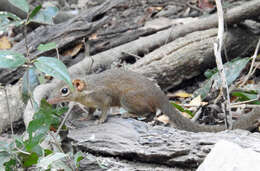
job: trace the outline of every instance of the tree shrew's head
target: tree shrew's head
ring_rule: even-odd
[[[76,79],[72,81],[73,85],[75,88],[74,92],[70,87],[66,84],[67,83],[61,82],[57,85],[57,87],[50,96],[48,100],[48,103],[51,104],[56,104],[61,102],[76,101],[76,100],[79,95],[83,90],[85,86],[85,82],[79,79]]]

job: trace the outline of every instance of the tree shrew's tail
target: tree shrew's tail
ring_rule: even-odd
[[[191,120],[186,118],[171,105],[167,99],[167,103],[164,103],[162,109],[161,109],[163,113],[167,115],[174,126],[180,129],[193,132],[217,132],[225,130],[227,128],[223,125],[218,125],[214,126],[202,125],[196,124],[198,123],[191,122]],[[259,117],[260,119],[260,110],[254,109],[253,111],[248,114],[245,114],[238,119],[238,120],[233,123],[233,128],[231,129],[242,129],[249,130],[253,127],[256,122]]]

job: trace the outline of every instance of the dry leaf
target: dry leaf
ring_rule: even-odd
[[[187,114],[189,113],[183,112],[182,111],[182,115],[186,118],[191,119],[192,118],[191,115]]]
[[[162,115],[158,117],[157,116],[157,120],[165,124],[168,124],[169,122],[169,117],[166,115]]]
[[[159,11],[163,9],[163,7],[154,7],[155,9]]]
[[[193,106],[200,106],[202,101],[200,94],[199,96],[198,96],[191,101],[190,102],[189,104]]]
[[[71,49],[70,49],[66,51],[61,55],[65,56],[69,56],[73,57],[73,56],[77,55],[83,46],[83,45],[84,44],[80,43],[78,44]]]
[[[210,9],[214,8],[214,5],[210,2],[208,1],[210,0],[199,0],[199,4],[197,5],[202,9],[206,9],[204,8],[208,9],[206,8]]]
[[[4,50],[9,49],[11,48],[11,44],[10,41],[9,41],[7,36],[4,36],[0,38],[0,50]]]
[[[190,97],[193,95],[185,92],[186,91],[181,90],[174,93],[175,98],[176,97],[178,97],[185,98]]]
[[[96,33],[92,34],[89,38],[89,40],[97,40],[98,38]]]

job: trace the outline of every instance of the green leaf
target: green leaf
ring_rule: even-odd
[[[44,149],[44,154],[45,156],[49,155],[53,153],[54,152],[48,149]]]
[[[215,69],[208,69],[204,74],[204,75],[206,78],[210,78],[212,76],[216,73],[217,73],[217,68],[213,68]]]
[[[0,50],[0,68],[10,68],[12,69],[22,65],[26,62],[26,59],[22,54],[8,50]]]
[[[80,151],[78,151],[74,156],[74,165],[78,168],[79,167],[79,163],[84,157],[83,158],[83,153]]]
[[[242,71],[246,66],[250,59],[251,58],[245,58],[239,59],[241,58],[237,58],[233,60],[224,64],[224,68],[226,76],[227,84],[229,85],[235,80],[236,80]],[[221,80],[219,76],[218,72],[209,77],[211,78],[207,80],[206,79],[204,86],[199,89],[193,93],[194,98],[195,97],[199,95],[201,95],[202,100],[203,99],[207,96],[210,91],[212,85],[215,83],[217,88],[219,88],[221,85]]]
[[[52,49],[55,49],[56,47],[56,43],[54,42],[49,42],[51,43],[44,44],[40,44],[37,49],[38,49],[38,50],[43,52],[48,51]]]
[[[4,164],[5,168],[5,171],[13,171],[14,169],[15,164],[16,166],[16,160],[12,159],[9,160],[9,161]]]
[[[39,57],[34,63],[34,64],[38,70],[54,77],[65,81],[70,87],[73,91],[74,89],[72,82],[70,78],[69,73],[66,67],[61,61],[56,58],[47,57],[41,56],[43,57]]]
[[[24,165],[25,167],[29,167],[33,165],[33,164],[37,164],[39,156],[38,158],[38,155],[36,153],[32,153],[25,158],[24,159]]]
[[[53,17],[55,17],[56,16],[58,12],[58,8],[56,7],[48,7],[45,9],[41,9],[30,21],[39,23],[44,24],[54,24],[53,21]]]
[[[258,98],[258,96],[256,92],[252,91],[253,92],[246,92],[238,91],[234,91],[236,92],[232,92],[232,96],[239,97],[238,101],[243,101],[254,100],[255,98],[255,101],[252,101],[251,104],[260,104],[260,101],[256,99]]]
[[[250,100],[257,99],[257,94],[253,94],[240,91],[241,92],[236,91],[238,92],[232,92],[232,95],[238,97],[240,97],[242,101]]]
[[[4,166],[4,164],[10,160],[11,158],[12,157],[8,154],[10,153],[4,152],[0,152],[0,168]]]
[[[11,4],[18,8],[27,13],[29,12],[29,5],[26,0],[8,0]]]
[[[40,142],[46,137],[51,125],[56,124],[60,121],[60,118],[56,118],[58,117],[56,116],[60,109],[53,109],[51,105],[47,103],[47,102],[44,98],[41,102],[40,106],[39,111],[35,113],[33,119],[29,124],[27,129],[28,135],[29,133],[29,138],[25,143],[26,150],[30,152],[35,152],[40,155],[41,155],[42,152],[40,148],[37,147]]]
[[[20,18],[14,14],[9,12],[4,11],[0,11],[1,23],[2,25],[3,20],[2,22],[2,18],[4,18],[9,19],[9,18],[15,21],[21,21],[21,18]]]
[[[175,108],[182,112],[184,112],[188,114],[192,117],[195,115],[190,111],[185,109],[179,105],[173,102],[170,102]]]
[[[30,137],[28,141],[27,139],[25,142],[26,151],[30,152],[34,151],[35,147],[43,141],[46,136],[47,133],[49,129],[45,127],[41,127],[41,129],[37,129],[36,133],[35,133],[36,135]]]
[[[23,76],[22,83],[22,99],[25,104],[26,104],[29,98],[32,97],[32,93],[34,89],[34,88],[40,84],[40,82],[38,78],[38,74],[36,73],[36,69],[35,67],[31,67],[27,70],[26,70]]]
[[[24,143],[22,137],[15,136],[15,144],[17,148],[22,149],[23,149],[24,145]]]
[[[29,21],[31,19],[38,14],[38,13],[42,7],[40,4],[39,6],[35,7],[32,12],[31,12],[29,16]]]
[[[1,31],[5,32],[9,30],[10,27],[14,26],[18,26],[24,23],[24,20],[21,20],[20,18],[13,14],[8,12],[4,12],[0,11],[0,31]]]
[[[37,165],[37,167],[45,169],[48,169],[50,165],[54,162],[62,159],[67,156],[66,154],[62,153],[55,153],[51,154],[45,157],[40,159]]]

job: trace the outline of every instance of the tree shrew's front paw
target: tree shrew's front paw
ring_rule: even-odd
[[[100,118],[100,119],[95,121],[96,124],[101,124],[105,122],[106,120],[106,118]]]

